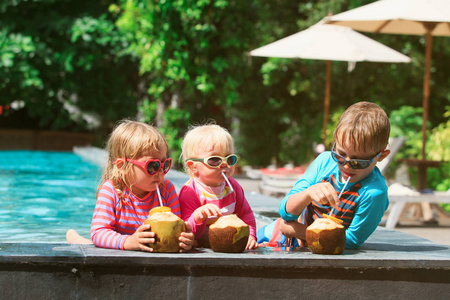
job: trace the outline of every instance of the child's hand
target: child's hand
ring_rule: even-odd
[[[194,219],[196,223],[200,223],[205,221],[208,217],[214,216],[218,217],[222,216],[222,213],[218,206],[217,206],[213,204],[207,204],[197,208],[194,212]]]
[[[307,189],[306,189],[311,200],[313,200],[322,205],[324,205],[328,204],[332,206],[339,206],[340,204],[338,197],[334,188],[329,182],[322,182],[324,183],[319,183],[311,186]]]
[[[287,238],[295,238],[306,239],[306,229],[308,226],[297,221],[281,221],[279,224],[279,228],[282,234]]]
[[[186,230],[186,231],[181,233],[179,240],[180,240],[180,244],[178,245],[183,249],[180,249],[180,252],[185,252],[189,250],[193,247],[195,239],[195,237],[192,231],[190,224],[187,222],[185,222]]]
[[[133,235],[129,236],[126,240],[124,246],[125,250],[140,250],[144,251],[153,252],[153,248],[151,248],[147,245],[150,243],[154,243],[155,241],[154,236],[155,236],[154,232],[148,231],[146,231],[150,229],[150,225],[149,224],[145,224],[140,226]]]
[[[248,240],[248,242],[245,249],[249,249],[250,250],[258,248],[258,245],[255,239],[251,236],[250,236]]]

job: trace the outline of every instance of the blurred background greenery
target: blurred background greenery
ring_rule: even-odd
[[[266,166],[271,163],[302,165],[314,159],[314,145],[321,142],[325,72],[325,61],[249,57],[248,51],[308,28],[330,13],[338,13],[372,2],[368,0],[291,1],[287,0],[248,0],[244,1],[222,0],[98,0],[2,0],[0,4],[0,128],[30,128],[90,132],[96,135],[100,147],[116,121],[123,118],[135,118],[157,125],[166,136],[174,159],[178,160],[182,138],[188,126],[212,120],[229,129],[235,138],[239,155],[243,158],[243,163],[255,167]],[[348,74],[346,62],[332,63],[331,111],[327,140],[327,150],[332,142],[332,133],[342,111],[353,103],[364,100],[375,102],[386,110],[392,122],[392,136],[403,136],[407,139],[397,158],[419,158],[421,144],[422,102],[425,38],[420,36],[364,34],[412,58],[411,64],[358,63],[354,71]],[[427,170],[429,188],[444,190],[450,189],[450,78],[450,38],[437,36],[433,41],[429,127],[426,158],[448,162]],[[410,169],[412,181],[416,170]]]

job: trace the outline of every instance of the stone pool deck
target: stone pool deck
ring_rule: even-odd
[[[287,251],[279,248],[263,248],[238,254],[216,253],[208,249],[197,249],[189,253],[168,254],[113,250],[97,248],[91,245],[43,244],[0,244],[0,283],[3,299],[149,299],[284,299],[288,298],[323,299],[448,299],[450,292],[450,247],[441,245],[410,235],[383,228],[379,228],[359,250],[346,250],[343,255],[317,255],[304,248]]]

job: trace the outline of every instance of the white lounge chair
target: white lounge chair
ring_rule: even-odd
[[[408,187],[397,183],[394,183],[389,186],[389,193],[390,207],[388,213],[388,217],[386,221],[386,228],[391,229],[395,228],[407,204],[415,204],[420,205],[425,214],[428,216],[425,220],[432,217],[431,207],[436,207],[437,204],[442,203],[450,203],[450,191],[444,192],[422,193]],[[389,149],[391,150],[391,154],[386,159],[377,164],[383,174],[385,172],[387,167],[403,144],[405,140],[404,138],[389,138]]]
[[[283,195],[287,194],[302,175],[306,169],[305,167],[299,167],[295,168],[292,166],[288,166],[284,168],[274,169],[273,173],[268,170],[265,172],[261,172],[261,181],[259,185],[259,189],[260,193],[265,194],[270,194]],[[277,170],[281,170],[281,172],[277,172]]]
[[[418,193],[419,194],[398,195],[394,195],[390,194],[389,197],[392,206],[389,213],[388,217],[386,221],[386,228],[391,229],[395,228],[402,213],[406,205],[414,203],[415,204],[427,203],[434,204],[446,203],[450,203],[450,191],[445,192],[436,192],[428,194],[424,194]]]
[[[388,149],[392,152],[382,161],[377,163],[377,166],[380,170],[382,174],[385,174],[387,167],[391,161],[392,161],[396,154],[404,143],[405,142],[405,138],[401,137],[396,137],[398,138],[389,138],[388,145]]]

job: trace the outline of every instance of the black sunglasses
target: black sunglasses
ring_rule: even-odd
[[[365,169],[369,167],[373,162],[374,160],[378,158],[382,151],[381,151],[377,154],[371,159],[353,159],[347,160],[342,156],[335,151],[335,149],[336,143],[334,143],[332,148],[331,151],[332,158],[339,164],[343,166],[347,164],[353,169]]]

